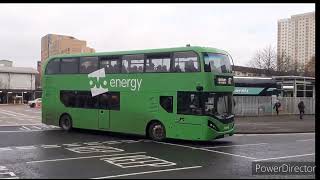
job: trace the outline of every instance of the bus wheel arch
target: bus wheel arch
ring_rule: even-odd
[[[147,125],[145,130],[146,132],[146,136],[151,139],[157,141],[161,141],[165,139],[166,137],[166,129],[162,122],[156,119],[152,119],[154,120],[149,121]],[[157,134],[153,134],[157,131],[160,132]]]
[[[66,113],[65,113],[61,114],[61,115],[59,119],[59,126],[66,131],[70,131],[72,128],[73,123],[72,122],[72,116],[71,118],[70,114]]]

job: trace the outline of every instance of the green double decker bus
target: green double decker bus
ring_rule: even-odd
[[[233,97],[234,85],[232,70],[228,53],[222,50],[206,47],[189,46],[185,47],[112,52],[71,54],[54,56],[47,59],[43,66],[42,75],[42,85],[43,89],[42,98],[42,123],[49,125],[56,125],[67,131],[73,128],[89,129],[123,133],[145,135],[154,140],[160,141],[168,138],[205,141],[233,135],[234,131]]]

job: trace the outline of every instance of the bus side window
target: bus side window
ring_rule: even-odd
[[[106,57],[102,57],[98,58],[100,59],[100,68],[105,68],[105,72],[108,74],[113,74],[122,72],[121,71],[121,66],[120,57],[118,56],[104,56]]]
[[[136,72],[142,73],[144,68],[144,55],[142,54],[138,54],[134,55],[124,55],[122,58],[122,73],[138,73]]]
[[[62,59],[61,60],[61,73],[64,74],[77,74],[79,69],[79,58],[64,58]]]
[[[196,92],[184,92],[180,91],[182,92],[178,92],[177,107],[177,114],[191,114],[198,115],[202,114],[202,108],[200,102],[200,95]]]
[[[146,72],[169,72],[170,70],[170,62],[171,60],[170,55],[169,53],[165,53],[163,54],[151,54],[147,55],[146,68]]]
[[[98,68],[98,57],[80,57],[80,73],[90,73],[97,70]]]
[[[54,59],[50,61],[49,61],[48,65],[46,67],[46,74],[57,74],[59,73],[60,59]]]
[[[189,51],[191,52],[175,52],[173,56],[174,60],[174,66],[173,71],[176,72],[196,72],[200,71],[200,70],[198,62],[198,57],[196,53]]]
[[[66,91],[62,90],[64,91],[60,91],[60,99],[63,104],[67,107],[76,107],[76,95],[75,91]]]
[[[93,109],[98,108],[98,103],[97,96],[93,97],[92,96],[90,91],[80,91],[79,93],[78,91],[76,98],[77,96],[76,100],[77,99],[76,107],[81,108]]]
[[[172,113],[173,111],[173,96],[160,96],[160,103],[161,107],[165,109],[167,112]]]

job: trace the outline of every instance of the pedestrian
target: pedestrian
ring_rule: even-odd
[[[279,109],[281,106],[281,102],[280,104],[279,99],[274,105],[273,109],[276,109],[277,115],[279,115]]]
[[[303,101],[300,101],[298,105],[298,107],[300,114],[300,119],[303,119],[304,112],[305,106]]]

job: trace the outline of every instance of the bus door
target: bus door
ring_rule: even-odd
[[[100,95],[99,100],[100,108],[98,114],[99,112],[99,128],[102,129],[109,129],[110,127],[110,123],[112,116],[113,111],[119,111],[120,109],[120,93],[118,92],[108,92]]]
[[[108,93],[104,93],[99,96],[99,104],[98,121],[98,125],[99,129],[109,129],[110,121],[110,112],[109,108],[110,94]]]

